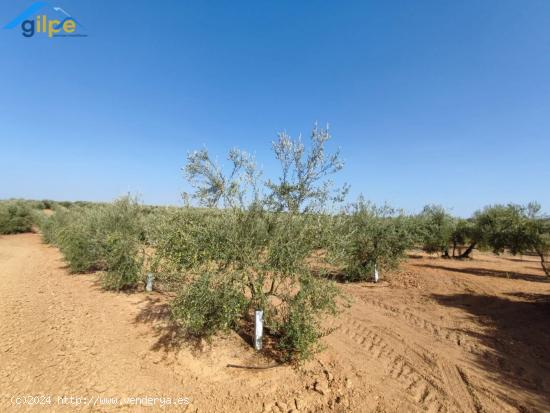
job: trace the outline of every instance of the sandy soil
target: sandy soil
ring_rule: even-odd
[[[278,366],[267,358],[257,355],[240,335],[217,339],[201,348],[176,342],[167,322],[166,297],[156,293],[115,294],[101,291],[95,275],[69,275],[58,250],[42,244],[38,234],[0,236],[0,411],[96,411],[281,412],[333,411],[338,412],[501,412],[550,411],[550,283],[546,283],[535,259],[476,253],[473,261],[456,261],[413,254],[403,268],[379,284],[342,284],[354,303],[337,319],[326,322],[337,330],[325,338],[326,350],[301,368]],[[37,400],[43,405],[30,405],[13,396],[38,396],[51,396]],[[148,401],[155,406],[143,406],[144,397],[171,398],[172,404],[161,407],[161,400]],[[178,402],[191,401],[188,406],[174,406]]]

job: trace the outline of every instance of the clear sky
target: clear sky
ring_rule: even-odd
[[[550,0],[392,1],[147,1],[51,0],[50,5],[62,7],[84,25],[89,38],[22,37],[20,29],[0,30],[0,198],[17,197],[66,200],[109,200],[128,192],[139,193],[145,203],[181,204],[180,193],[187,188],[181,171],[187,152],[205,146],[222,160],[230,147],[239,147],[255,153],[267,176],[277,173],[269,148],[278,131],[307,136],[314,122],[330,123],[334,139],[330,148],[340,147],[347,164],[336,180],[351,184],[350,200],[361,194],[378,203],[387,202],[413,213],[427,203],[438,203],[463,216],[489,203],[540,201],[547,212],[550,208]],[[0,3],[0,28],[22,12],[32,1],[4,1]]]

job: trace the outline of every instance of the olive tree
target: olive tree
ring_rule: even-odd
[[[320,128],[315,124],[311,134],[309,150],[299,137],[295,140],[285,132],[279,133],[277,140],[272,143],[274,153],[281,166],[281,174],[276,181],[268,180],[266,184],[269,193],[267,201],[271,208],[277,211],[286,211],[294,213],[301,212],[310,212],[319,208],[332,201],[338,202],[343,200],[348,190],[348,185],[335,189],[329,176],[336,173],[342,169],[344,164],[339,151],[332,153],[326,153],[326,144],[331,138],[328,127]]]
[[[18,201],[4,201],[0,203],[0,234],[11,234],[16,233],[29,232],[32,230],[33,220],[33,215],[29,206],[22,202]]]
[[[444,257],[449,258],[449,245],[454,232],[456,223],[454,219],[443,207],[436,205],[426,205],[418,216],[418,221],[420,225],[419,230],[419,237],[422,244],[422,249],[429,253],[441,252]]]
[[[532,253],[537,255],[541,262],[541,266],[546,275],[549,276],[548,257],[550,253],[550,220],[545,216],[541,214],[541,208],[538,203],[532,202],[525,206],[513,204],[488,206],[475,214],[476,232],[475,242],[492,249],[496,254],[507,250],[514,254]]]
[[[336,223],[337,230],[329,251],[330,256],[334,262],[342,266],[345,272],[345,278],[350,281],[361,281],[370,279],[373,275],[374,266],[384,271],[395,269],[406,256],[406,250],[412,246],[414,241],[414,222],[401,211],[396,210],[388,206],[378,207],[360,198],[357,202],[348,207],[346,213],[339,216]]]
[[[326,199],[321,190],[313,191],[313,185],[323,175],[312,165],[304,181],[310,188],[299,196],[297,207],[273,208],[273,197],[265,198],[259,180],[260,176],[251,157],[244,152],[232,150],[229,155],[231,166],[227,174],[204,150],[189,154],[184,170],[195,190],[190,196],[200,204],[208,207],[223,206],[224,210],[211,210],[206,214],[194,215],[184,210],[168,218],[171,222],[163,227],[167,229],[157,243],[155,264],[160,271],[184,272],[179,278],[183,281],[173,305],[173,315],[186,331],[194,335],[207,336],[219,329],[233,328],[244,322],[250,322],[254,309],[262,309],[268,333],[274,337],[285,358],[303,359],[309,357],[318,347],[320,337],[324,334],[321,324],[321,315],[336,313],[336,301],[339,291],[333,283],[313,275],[306,262],[316,246],[317,220],[313,215],[299,213],[304,202],[314,200],[322,205]],[[320,139],[309,162],[329,168],[323,154],[324,139]],[[302,150],[291,151],[297,157]],[[290,170],[283,170],[283,176]]]

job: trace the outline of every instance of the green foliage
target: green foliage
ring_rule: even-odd
[[[519,205],[508,204],[510,205],[499,205],[489,206],[478,212],[473,216],[478,230],[478,243],[482,245],[490,248],[496,253],[502,252],[506,249],[510,249],[513,254],[525,251],[528,247],[529,241],[527,237],[526,224],[528,218],[526,209]]]
[[[246,202],[246,195],[257,197],[257,181],[259,177],[254,158],[246,152],[234,148],[229,152],[228,159],[232,165],[230,174],[225,174],[220,166],[211,159],[207,151],[204,149],[187,154],[187,163],[184,169],[186,177],[195,190],[193,194],[184,194],[185,199],[193,198],[198,201],[200,205],[211,208],[218,206],[221,202],[226,207],[242,207]],[[246,194],[251,188],[254,194]]]
[[[315,247],[322,242],[318,234],[320,221],[316,215],[273,211],[258,186],[258,174],[251,158],[243,152],[232,150],[228,158],[234,165],[227,176],[211,159],[205,150],[189,154],[185,171],[196,191],[190,196],[202,205],[211,207],[223,203],[225,210],[187,208],[164,213],[157,222],[162,230],[156,230],[149,234],[155,253],[152,266],[162,279],[170,284],[183,283],[184,287],[173,307],[175,316],[191,335],[208,336],[216,329],[234,325],[237,319],[250,319],[254,309],[263,309],[266,329],[275,337],[281,337],[281,348],[289,358],[302,358],[312,354],[315,343],[322,333],[317,319],[328,308],[336,309],[336,297],[330,293],[332,286],[327,280],[319,279],[316,284],[325,288],[312,289],[311,273],[306,261],[311,255]],[[300,322],[296,311],[301,306],[307,313],[307,324]],[[218,295],[225,291],[230,287],[226,304],[222,306]],[[304,334],[301,338],[297,331],[302,328]],[[206,302],[206,308],[198,308]],[[244,301],[236,297],[247,297]],[[316,157],[323,158],[319,152]]]
[[[272,146],[282,169],[280,179],[262,183],[253,158],[245,152],[234,149],[229,153],[230,169],[228,174],[203,150],[189,154],[184,171],[195,192],[184,196],[207,208],[178,208],[142,207],[128,196],[110,204],[93,204],[88,202],[60,203],[44,201],[34,204],[0,204],[0,232],[9,225],[18,228],[32,225],[30,208],[55,208],[52,216],[35,213],[44,241],[59,246],[72,272],[102,270],[103,288],[117,290],[136,287],[146,270],[155,273],[156,284],[177,293],[171,307],[173,317],[189,336],[207,338],[219,331],[226,331],[251,323],[254,310],[263,309],[266,332],[274,339],[285,360],[301,361],[309,358],[322,347],[320,339],[326,334],[322,327],[323,316],[336,314],[342,297],[338,285],[312,273],[311,259],[321,260],[325,250],[330,262],[343,269],[348,281],[368,280],[373,274],[375,266],[382,271],[394,270],[406,255],[406,250],[419,241],[426,252],[440,252],[449,257],[449,246],[463,245],[467,242],[490,248],[497,252],[507,249],[513,253],[534,252],[540,256],[543,269],[548,273],[546,258],[550,250],[550,221],[539,214],[540,208],[534,204],[524,207],[514,205],[489,207],[467,220],[453,218],[440,206],[426,206],[420,215],[410,217],[387,206],[377,207],[361,199],[342,214],[330,215],[326,207],[329,202],[340,201],[348,188],[333,191],[328,177],[343,167],[339,153],[326,154],[325,146],[330,137],[328,130],[314,127],[309,151],[301,141],[282,133]]]
[[[33,216],[31,208],[25,203],[21,201],[4,201],[0,203],[0,234],[14,234],[18,233],[29,232],[32,230],[33,220]]]
[[[44,207],[44,209],[53,209],[55,202],[51,200],[43,200],[41,201]]]
[[[320,340],[325,333],[321,326],[321,319],[324,314],[337,315],[337,310],[335,305],[336,299],[340,296],[340,292],[334,283],[328,283],[323,280],[309,276],[304,276],[301,280],[301,290],[290,299],[281,322],[275,329],[280,336],[279,347],[283,352],[286,360],[302,361],[308,359],[315,353],[322,349]]]
[[[435,205],[426,205],[418,217],[420,226],[419,231],[419,236],[422,244],[422,248],[425,252],[432,253],[442,253],[448,257],[448,250],[455,228],[455,221],[451,215],[447,213],[443,207]]]
[[[277,139],[272,146],[275,155],[281,166],[281,175],[276,182],[268,179],[266,186],[269,192],[266,202],[274,211],[286,211],[294,213],[318,211],[323,209],[328,202],[341,202],[350,188],[346,185],[337,189],[332,189],[332,182],[327,178],[342,169],[344,164],[339,151],[330,154],[326,154],[326,143],[331,137],[328,128],[319,128],[316,123],[311,134],[311,146],[308,151],[300,138],[294,139],[284,132],[279,134]]]
[[[182,282],[186,282],[187,276],[197,268],[207,268],[210,260],[217,260],[222,253],[220,243],[222,235],[225,214],[217,210],[212,210],[188,208],[179,208],[171,210],[165,210],[158,214],[151,214],[147,224],[147,243],[154,248],[154,254],[151,261],[151,269],[156,275],[156,280],[166,288],[177,290]]]
[[[155,245],[159,268],[186,272],[180,278],[184,286],[172,306],[174,316],[190,335],[207,338],[219,329],[233,328],[241,318],[250,320],[253,309],[263,309],[266,328],[274,336],[280,338],[279,345],[286,359],[301,360],[309,357],[319,348],[318,341],[323,334],[319,319],[323,313],[336,313],[336,300],[339,290],[328,280],[313,278],[305,262],[312,252],[316,220],[312,217],[283,213],[274,215],[255,205],[245,210],[236,209],[206,213],[185,209],[170,214],[163,234],[165,238]]]
[[[72,208],[67,214],[66,221],[50,221],[53,223],[61,222],[66,225],[52,230],[56,233],[54,242],[60,249],[63,254],[71,272],[75,273],[102,270],[106,269],[105,254],[103,246],[103,239],[100,224],[102,211],[92,209],[80,208]]]
[[[207,338],[219,331],[226,331],[234,327],[238,319],[242,318],[248,306],[248,301],[236,283],[227,277],[220,277],[216,274],[204,273],[189,283],[185,285],[171,304],[172,315],[190,336]]]
[[[142,273],[143,259],[140,254],[140,245],[137,237],[127,233],[121,232],[116,232],[108,235],[105,246],[106,264],[107,270],[103,277],[102,283],[105,289],[114,290],[120,290],[135,287],[139,280],[139,275]]]
[[[58,246],[63,254],[71,271],[75,273],[101,270],[106,272],[103,279],[104,288],[113,289],[131,288],[137,284],[141,271],[143,260],[140,247],[140,241],[143,236],[143,228],[140,207],[135,200],[125,196],[112,204],[89,206],[80,206],[74,205],[69,209],[62,207],[57,207],[53,215],[42,219],[39,224],[44,241]]]
[[[492,249],[496,254],[508,250],[513,254],[534,253],[540,258],[542,268],[546,275],[550,277],[550,269],[548,265],[548,257],[550,253],[550,219],[540,214],[540,206],[536,203],[531,203],[526,206],[512,204],[489,206],[475,214],[474,218],[477,230],[478,243]]]
[[[387,206],[377,207],[360,199],[357,203],[353,204],[346,214],[340,216],[338,220],[336,236],[329,250],[329,254],[333,262],[343,267],[346,279],[350,281],[361,281],[370,279],[373,275],[375,264],[379,270],[386,271],[395,269],[406,255],[406,250],[412,246],[414,240],[413,221],[409,219],[402,213]]]
[[[281,325],[281,336],[279,342],[279,347],[283,352],[285,361],[303,361],[311,358],[314,354],[322,349],[319,341],[323,336],[316,322],[311,320],[308,313],[303,311],[298,304],[290,306],[287,317]]]

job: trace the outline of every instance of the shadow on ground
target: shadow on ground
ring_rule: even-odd
[[[459,331],[477,338],[487,348],[478,355],[479,366],[492,377],[496,386],[503,384],[500,396],[521,411],[545,411],[550,405],[550,328],[550,295],[519,293],[510,293],[505,297],[469,294],[441,295],[431,295],[439,304],[449,307],[460,308],[476,319],[476,324],[484,326],[482,332],[464,327]],[[520,392],[529,392],[532,405],[526,406],[517,405],[510,388]]]
[[[156,340],[150,349],[154,351],[177,352],[184,346],[189,346],[193,350],[201,350],[201,341],[193,337],[186,336],[181,330],[178,324],[170,318],[171,310],[166,298],[159,296],[146,296],[142,302],[143,307],[139,312],[135,318],[135,323],[143,323],[151,325],[154,328]]]
[[[179,325],[171,319],[171,310],[168,302],[169,298],[159,295],[155,296],[146,296],[141,303],[143,307],[134,319],[134,323],[143,323],[151,325],[155,333],[156,342],[151,346],[151,351],[174,352],[178,352],[183,348],[188,349],[195,353],[203,352],[208,345],[208,341],[194,336],[185,334]],[[284,358],[282,353],[277,347],[275,337],[269,334],[268,330],[264,331],[263,345],[261,354],[269,359],[278,363],[283,362]],[[244,320],[240,322],[235,331],[247,344],[253,347],[254,343],[254,323],[250,320]],[[269,368],[265,367],[236,366],[232,365],[227,367],[252,368]]]
[[[456,268],[448,266],[427,264],[412,264],[417,267],[424,268],[428,268],[460,273],[471,275],[479,276],[503,278],[514,279],[519,279],[527,281],[540,282],[550,282],[550,279],[541,275],[520,273],[513,271],[505,271],[490,269],[470,267],[462,268]]]

